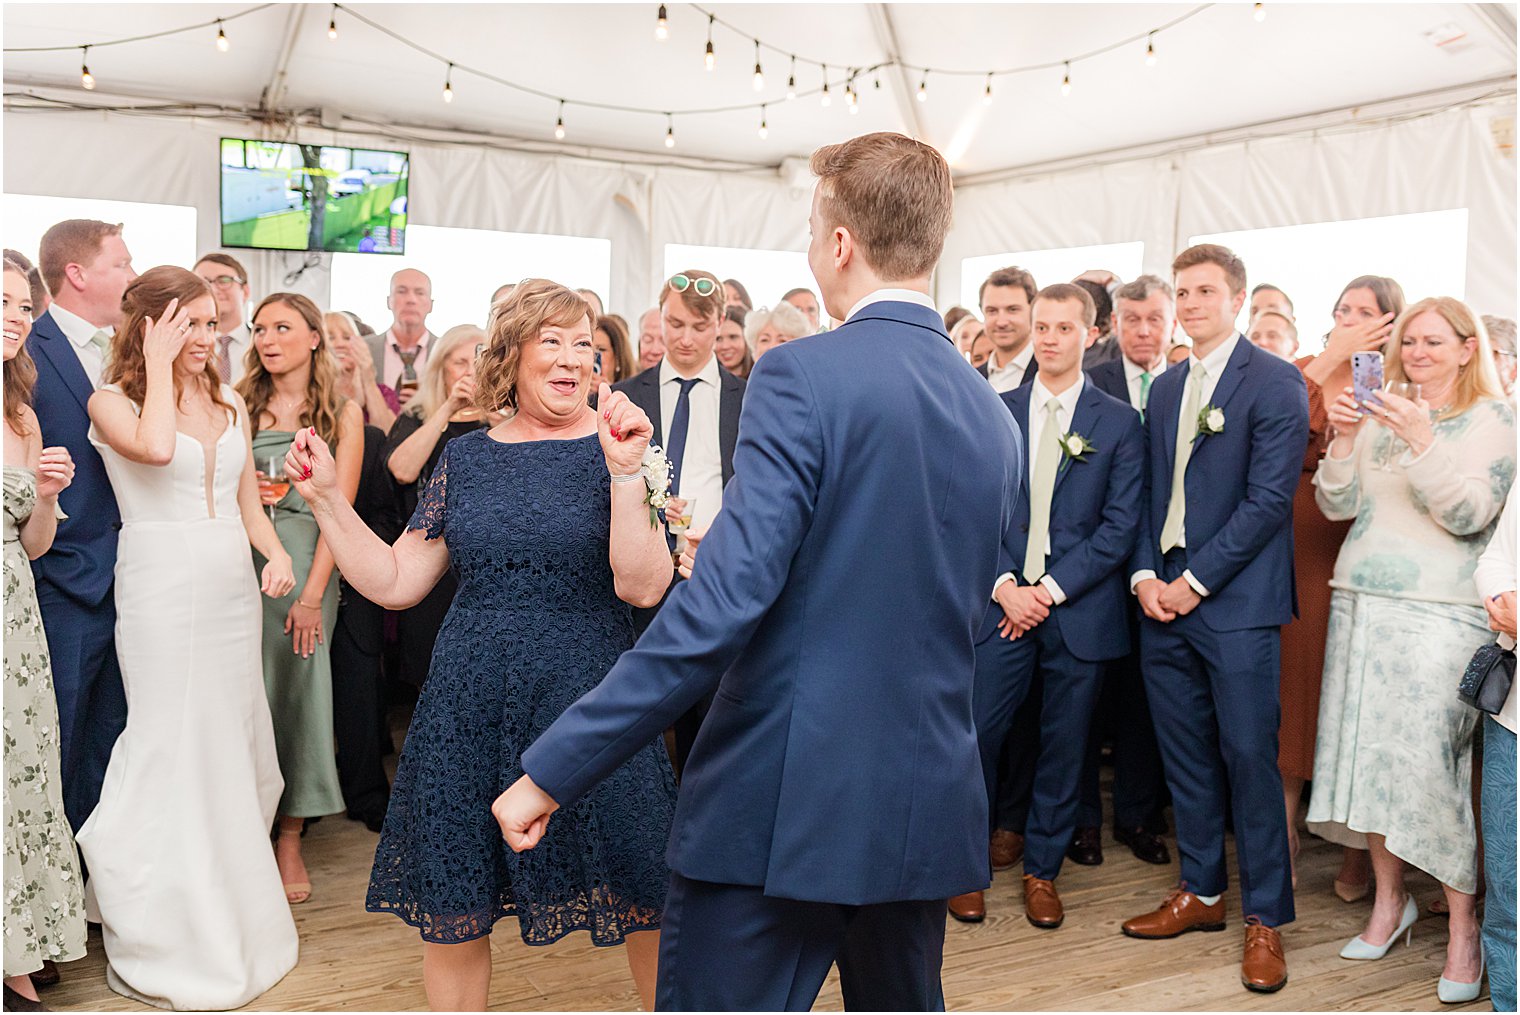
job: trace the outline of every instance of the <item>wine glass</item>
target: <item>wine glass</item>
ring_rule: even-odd
[[[1421,394],[1421,387],[1418,383],[1407,381],[1387,381],[1383,390],[1412,402],[1417,402]],[[1393,471],[1393,460],[1402,454],[1402,450],[1407,450],[1407,445],[1390,430],[1388,437],[1387,453],[1379,460],[1379,467],[1382,471],[1389,472]]]
[[[684,549],[684,536],[692,521],[696,499],[694,496],[684,498],[674,494],[670,498],[670,505],[676,509],[674,516],[667,516],[668,531],[676,538],[676,555]]]
[[[290,483],[285,471],[285,459],[283,455],[271,455],[259,460],[259,466],[256,473],[262,499],[266,503],[272,523],[275,519],[275,505],[288,494]]]

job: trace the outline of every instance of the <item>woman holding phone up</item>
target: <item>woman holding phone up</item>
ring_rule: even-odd
[[[1317,501],[1329,519],[1355,520],[1335,563],[1308,827],[1316,834],[1343,845],[1370,849],[1376,896],[1367,927],[1341,950],[1343,959],[1378,959],[1410,931],[1420,912],[1404,888],[1404,864],[1413,864],[1441,882],[1450,911],[1450,935],[1438,993],[1442,1001],[1471,1001],[1477,997],[1482,971],[1476,910],[1476,834],[1471,797],[1472,743],[1477,714],[1457,699],[1453,682],[1477,648],[1491,637],[1473,575],[1516,473],[1514,416],[1504,397],[1482,325],[1464,304],[1446,296],[1412,304],[1396,321],[1384,360],[1389,381],[1420,385],[1417,397],[1389,391],[1359,403],[1351,386],[1343,387],[1327,412],[1336,434],[1316,474]]]

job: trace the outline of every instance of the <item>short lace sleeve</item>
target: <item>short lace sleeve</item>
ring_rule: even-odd
[[[428,540],[436,539],[444,535],[447,503],[447,484],[449,453],[449,445],[445,444],[430,479],[418,500],[417,506],[407,526],[407,531],[422,530]]]

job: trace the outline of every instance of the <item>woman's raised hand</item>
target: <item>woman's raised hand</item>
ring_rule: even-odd
[[[157,321],[150,317],[145,317],[143,345],[145,361],[148,367],[164,366],[172,364],[184,346],[191,327],[188,310],[179,306],[179,302],[177,298],[170,301]]]
[[[608,384],[602,383],[599,388],[598,409],[598,434],[610,474],[619,475],[633,475],[641,469],[644,456],[653,433],[652,425],[647,415],[622,392],[613,392]]]
[[[1337,324],[1328,335],[1323,355],[1337,362],[1349,362],[1353,353],[1380,351],[1390,335],[1395,317],[1392,312],[1381,317],[1343,325]]]
[[[304,428],[298,432],[285,458],[286,473],[299,494],[310,504],[318,503],[337,492],[336,464],[330,450],[323,439],[317,435],[314,428]]]

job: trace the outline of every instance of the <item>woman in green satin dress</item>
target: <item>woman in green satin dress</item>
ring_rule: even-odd
[[[338,373],[326,342],[321,312],[305,295],[278,292],[261,301],[252,318],[252,343],[237,390],[246,402],[254,430],[252,442],[264,503],[271,508],[277,534],[294,561],[295,591],[282,599],[264,599],[264,672],[281,770],[285,781],[275,851],[288,900],[294,905],[309,899],[312,890],[300,850],[303,820],[344,810],[335,759],[334,724],[329,646],[337,611],[337,579],[333,559],[304,500],[287,488],[282,461],[297,431],[308,427],[326,440],[335,441],[339,481],[350,501],[357,491],[363,450],[361,407],[338,394]]]

